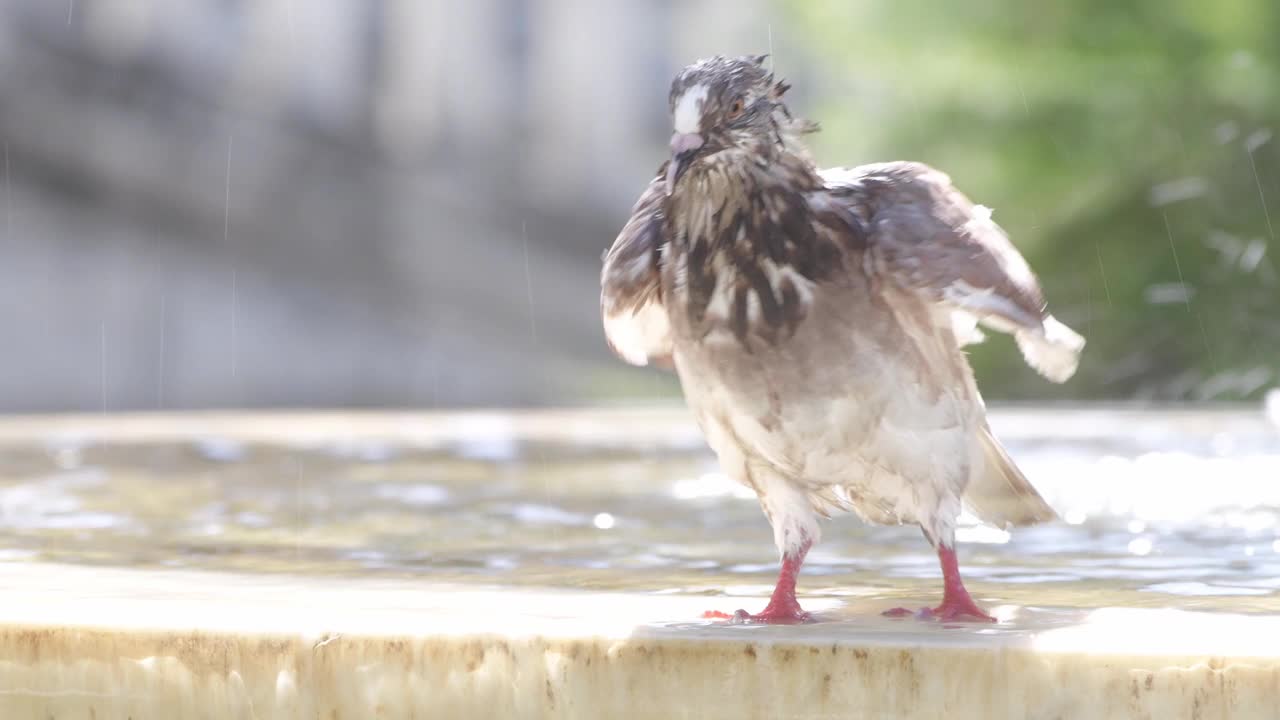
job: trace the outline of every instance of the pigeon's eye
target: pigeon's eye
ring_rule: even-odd
[[[745,104],[743,99],[740,97],[735,99],[732,105],[730,106],[727,117],[728,120],[734,120],[741,116],[745,108]]]

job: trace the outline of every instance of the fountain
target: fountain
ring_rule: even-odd
[[[700,619],[703,611],[762,605],[776,570],[771,534],[752,496],[721,475],[686,412],[675,408],[507,413],[395,414],[238,414],[55,416],[0,420],[0,572],[0,718],[150,718],[935,717],[1275,718],[1280,696],[1280,437],[1262,414],[1238,409],[1146,410],[1111,408],[995,410],[992,426],[1064,520],[1011,533],[966,522],[959,535],[961,559],[975,597],[1001,619],[995,626],[881,618],[884,607],[928,604],[940,591],[938,567],[916,529],[867,527],[850,516],[830,521],[800,580],[801,598],[819,621],[803,626],[739,626]]]

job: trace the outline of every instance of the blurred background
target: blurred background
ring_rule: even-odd
[[[679,390],[669,374],[625,366],[606,351],[598,315],[598,264],[638,193],[666,154],[668,81],[681,66],[704,55],[772,52],[775,70],[793,82],[792,108],[824,124],[813,145],[824,166],[912,158],[943,168],[976,201],[988,205],[1041,275],[1055,314],[1090,338],[1079,376],[1061,388],[1038,380],[1006,338],[994,337],[972,352],[986,396],[995,400],[1080,399],[1221,401],[1256,398],[1280,383],[1280,279],[1275,228],[1280,216],[1280,5],[1273,1],[1107,0],[1051,7],[1004,0],[952,3],[815,0],[458,0],[8,0],[0,5],[0,339],[0,411],[95,411],[220,407],[527,406],[675,396]]]

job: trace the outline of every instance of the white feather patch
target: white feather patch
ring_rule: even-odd
[[[776,274],[770,273],[769,278],[771,286],[775,291],[775,296],[781,297],[782,280],[789,279],[802,305],[806,308],[811,305],[812,301],[814,282],[802,275],[792,267],[784,267],[776,270]]]
[[[676,103],[673,115],[675,132],[684,134],[700,132],[701,108],[708,94],[707,86],[699,84],[689,88]]]
[[[728,320],[731,314],[732,304],[732,294],[730,283],[717,279],[705,312],[705,317],[714,323],[722,323]],[[725,273],[721,273],[722,278]]]
[[[856,168],[840,167],[831,167],[833,168],[820,169],[819,174],[826,186],[839,186],[860,187],[863,183],[865,176],[865,172]]]
[[[669,320],[665,308],[654,301],[643,305],[634,312],[622,312],[606,314],[603,321],[606,337],[617,354],[628,363],[639,366],[647,365],[650,358],[671,355],[672,343]]]
[[[756,479],[756,486],[761,502],[772,525],[776,547],[783,556],[794,556],[805,543],[817,544],[821,536],[820,520],[807,493],[781,476],[770,472],[764,473],[765,477]]]
[[[1085,339],[1066,325],[1051,316],[1044,318],[1042,330],[1032,331],[1023,330],[1016,333],[1015,339],[1028,364],[1047,379],[1057,383],[1063,383],[1075,374],[1079,361],[1079,355],[1085,344]]]
[[[978,317],[970,313],[961,311],[951,311],[950,318],[952,329],[960,346],[982,343],[985,339],[985,335],[978,327]]]

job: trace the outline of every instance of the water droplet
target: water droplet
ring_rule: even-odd
[[[243,460],[246,455],[246,448],[241,442],[229,438],[217,437],[200,438],[195,442],[197,451],[207,459],[220,462],[237,462]]]
[[[603,530],[607,530],[613,528],[615,525],[615,520],[614,516],[606,512],[602,512],[595,515],[593,519],[593,523],[596,528]]]
[[[1149,538],[1141,537],[1143,538],[1136,538],[1128,543],[1128,551],[1133,554],[1140,556],[1148,555],[1151,552],[1153,544]]]

